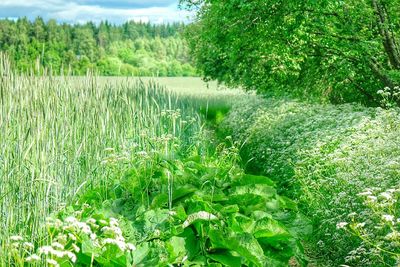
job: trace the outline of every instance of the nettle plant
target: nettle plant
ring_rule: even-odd
[[[376,257],[381,259],[382,264],[398,265],[400,262],[400,190],[393,188],[383,191],[378,188],[367,188],[364,192],[357,194],[364,199],[364,204],[369,209],[361,214],[355,212],[348,214],[349,220],[337,223],[337,228],[342,229],[361,239],[361,246],[350,252],[346,259],[347,263],[351,263],[359,260],[360,252],[366,248],[373,248],[369,250],[375,253]]]
[[[46,221],[47,237],[47,244],[36,246],[33,243],[24,241],[24,238],[20,236],[12,236],[9,241],[10,247],[9,252],[13,260],[13,264],[17,266],[25,266],[29,264],[36,266],[110,266],[128,266],[132,261],[132,252],[137,249],[133,244],[126,241],[123,235],[117,219],[113,218],[107,218],[101,214],[93,214],[87,218],[90,208],[88,205],[84,205],[83,210],[73,212],[71,216],[63,217],[61,212],[58,218],[49,217]]]

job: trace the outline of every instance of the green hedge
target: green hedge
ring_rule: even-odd
[[[332,266],[343,264],[354,266],[380,266],[384,264],[395,265],[392,255],[383,252],[353,235],[348,231],[338,231],[337,223],[349,221],[349,214],[356,214],[357,220],[366,222],[365,230],[373,240],[388,231],[379,232],[371,219],[373,211],[365,206],[364,198],[358,194],[372,188],[381,192],[399,185],[400,169],[400,113],[398,109],[386,110],[378,108],[367,108],[356,105],[320,105],[280,99],[264,99],[253,97],[236,104],[221,125],[221,130],[232,135],[233,139],[243,142],[242,155],[249,160],[248,170],[258,173],[262,173],[276,180],[284,193],[298,199],[304,211],[313,221],[316,230],[310,243],[310,249],[320,262]],[[392,244],[386,249],[392,252]],[[387,244],[377,244],[383,248]]]

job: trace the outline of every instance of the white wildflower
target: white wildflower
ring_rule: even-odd
[[[127,247],[125,242],[123,241],[116,240],[116,244],[119,248],[121,251],[125,251]]]
[[[22,237],[18,235],[13,235],[15,236],[11,236],[10,239],[10,240],[16,242],[21,241],[24,239]]]
[[[158,229],[157,228],[154,232],[154,236],[160,236],[161,235],[161,231]]]
[[[384,214],[386,215],[382,215],[382,218],[384,221],[393,223],[394,221],[394,216],[392,215]]]
[[[357,223],[355,226],[355,228],[363,228],[365,226],[365,222],[361,223]]]
[[[75,252],[78,253],[80,252],[80,248],[75,244],[72,244],[72,247]]]
[[[386,200],[390,200],[392,197],[392,195],[387,192],[384,192],[382,193],[378,196],[385,198]]]
[[[390,240],[398,240],[400,237],[400,233],[396,231],[392,232],[386,235],[385,238],[385,239]]]
[[[96,224],[96,220],[93,218],[91,218],[87,220],[87,223],[90,224]]]
[[[73,252],[67,251],[66,254],[72,263],[75,263],[77,259],[77,257]]]
[[[178,214],[174,211],[170,211],[168,212],[170,216],[175,216]]]
[[[146,157],[148,155],[146,151],[140,151],[135,154],[142,157]]]
[[[34,254],[33,254],[29,256],[24,260],[29,263],[31,262],[40,261],[41,259],[38,255]]]
[[[115,244],[115,240],[111,238],[107,238],[103,240],[103,243],[106,244]]]
[[[188,258],[188,257],[186,254],[182,259],[181,263],[184,263]]]
[[[370,190],[368,190],[364,192],[357,194],[360,196],[369,196],[373,194]]]
[[[125,238],[122,236],[117,236],[115,239],[118,241],[125,242]]]
[[[54,250],[50,253],[53,255],[59,258],[63,258],[66,254],[66,252],[64,251],[58,250]]]
[[[76,224],[79,229],[84,233],[90,235],[92,232],[90,226],[83,222],[77,222]]]
[[[102,225],[108,225],[108,222],[104,220],[100,219],[102,220],[99,220],[99,223]]]
[[[62,244],[66,244],[68,242],[68,238],[67,234],[64,234],[60,233],[60,235],[59,233],[55,239],[55,241],[56,241]]]
[[[43,246],[39,248],[39,254],[43,254],[47,255],[53,252],[55,250],[50,246]]]
[[[110,220],[110,226],[117,227],[119,226],[118,220],[114,218],[111,217]]]
[[[46,261],[49,265],[57,267],[60,265],[57,263],[58,262],[52,259],[47,259]]]
[[[68,233],[68,238],[74,241],[78,240],[77,239],[75,235],[71,233]]]
[[[23,245],[24,248],[28,250],[30,250],[34,249],[34,245],[30,242],[24,242]]]
[[[339,222],[341,223],[337,223],[336,227],[337,229],[341,229],[347,226],[349,224],[346,222]]]
[[[54,226],[57,228],[61,227],[63,224],[63,223],[60,219],[56,219],[54,223]]]
[[[71,217],[67,217],[65,220],[66,223],[69,224],[74,224],[78,222],[78,221],[75,217],[69,216]]]
[[[135,245],[131,244],[133,243],[128,243],[126,244],[128,249],[128,250],[133,251],[137,250],[136,249]]]
[[[64,245],[63,245],[58,242],[53,242],[51,245],[52,247],[58,249],[63,250],[64,249]]]

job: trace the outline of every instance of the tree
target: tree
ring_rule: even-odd
[[[74,46],[76,54],[80,57],[80,56],[84,56],[88,57],[89,60],[93,62],[95,60],[96,56],[99,53],[96,53],[96,47],[97,49],[95,38],[94,40],[94,35],[93,31],[91,27],[84,26],[82,27],[76,28],[74,32]]]
[[[400,32],[399,14],[400,8],[400,0],[349,0],[345,1],[311,0],[298,1],[292,0],[255,0],[251,1],[235,0],[230,1],[210,0],[182,0],[180,4],[197,11],[197,21],[192,24],[187,32],[189,44],[197,66],[206,78],[219,80],[231,85],[241,85],[248,89],[255,89],[260,92],[283,91],[292,93],[324,96],[335,102],[350,101],[359,101],[370,104],[376,104],[379,100],[378,90],[384,87],[394,88],[400,84],[400,50],[398,39]]]

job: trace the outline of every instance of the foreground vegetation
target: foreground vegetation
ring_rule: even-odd
[[[250,100],[243,100],[235,105],[228,116],[221,125],[222,133],[232,133],[233,140],[243,142],[242,156],[249,161],[246,169],[251,172],[262,173],[277,182],[281,193],[299,200],[301,210],[313,221],[314,231],[307,243],[310,255],[318,265],[329,266],[337,266],[344,264],[351,266],[396,266],[400,257],[399,243],[399,195],[398,178],[400,173],[399,158],[400,109],[367,108],[357,105],[324,105],[272,98],[264,99],[254,97]]]
[[[275,183],[265,177],[245,174],[236,146],[229,138],[220,145],[213,137],[213,133],[204,128],[205,116],[216,120],[222,110],[226,110],[237,96],[217,91],[203,95],[197,93],[184,95],[164,88],[152,82],[146,84],[136,79],[100,79],[91,75],[81,78],[15,75],[4,58],[0,65],[1,88],[0,129],[0,200],[1,208],[0,253],[1,265],[12,266],[152,266],[180,265],[249,266],[286,266],[290,260],[305,265],[307,261],[300,241],[311,232],[310,222],[298,210],[296,203],[277,193]]]

